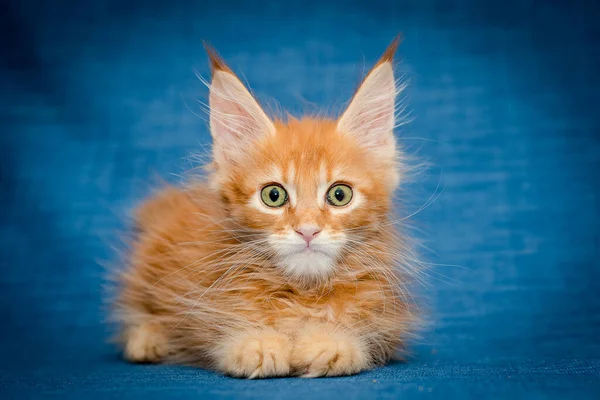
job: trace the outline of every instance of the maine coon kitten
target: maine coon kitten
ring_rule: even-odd
[[[406,296],[406,278],[398,266],[404,262],[405,244],[395,230],[390,216],[392,196],[403,174],[394,138],[396,85],[392,62],[398,43],[396,39],[364,80],[339,120],[312,118],[271,120],[236,76],[213,50],[208,50],[212,65],[212,81],[210,85],[210,128],[214,143],[208,180],[190,183],[183,188],[167,187],[136,210],[138,234],[132,245],[127,270],[120,276],[122,287],[115,309],[122,326],[122,342],[126,358],[135,362],[178,362],[213,368],[233,376],[250,378],[292,375],[311,377],[354,374],[387,362],[404,343],[413,321],[411,305]]]

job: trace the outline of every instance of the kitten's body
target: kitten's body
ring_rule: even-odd
[[[368,80],[387,79],[387,70],[371,72],[341,121],[310,119],[271,122],[257,109],[248,93],[236,83],[230,70],[213,54],[214,75],[211,90],[211,129],[215,142],[213,169],[207,182],[194,183],[182,189],[168,187],[137,210],[138,233],[130,258],[131,267],[123,274],[123,287],[116,311],[123,324],[123,340],[126,356],[133,361],[173,360],[213,368],[241,378],[292,375],[315,376],[352,374],[387,361],[403,344],[412,322],[411,310],[403,294],[404,278],[396,267],[405,247],[390,221],[391,195],[399,178],[397,159],[389,122],[376,133],[362,104],[355,105],[374,84]],[[286,193],[287,202],[276,208],[260,203],[261,187],[275,182]],[[341,181],[354,190],[351,202],[339,208],[327,201],[327,189]],[[380,122],[389,110],[388,93],[377,93],[374,119]],[[356,126],[370,125],[370,131],[352,133]],[[384,57],[378,66],[389,64],[392,56]],[[314,229],[308,238],[305,227]],[[393,129],[393,97],[391,107]]]

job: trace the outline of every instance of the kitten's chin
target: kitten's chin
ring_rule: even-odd
[[[284,269],[285,274],[300,282],[307,283],[317,282],[327,278],[333,272],[335,265],[335,259],[326,253],[319,251],[307,250],[279,257],[279,266]]]

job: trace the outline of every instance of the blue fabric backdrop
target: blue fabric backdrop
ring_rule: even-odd
[[[7,0],[0,7],[0,266],[0,398],[48,396],[81,398],[195,398],[342,397],[346,398],[475,397],[593,397],[600,394],[600,217],[600,111],[597,98],[600,88],[600,9],[592,1],[472,0],[245,2],[63,0],[59,1]],[[306,381],[297,379],[242,381],[191,368],[127,365],[106,339],[110,331],[103,322],[103,262],[116,260],[113,247],[120,244],[118,232],[127,228],[127,213],[150,191],[158,176],[175,182],[190,165],[187,158],[211,142],[198,100],[206,101],[206,89],[194,75],[209,76],[201,39],[211,40],[236,71],[242,72],[260,98],[273,107],[272,97],[293,114],[320,109],[338,111],[362,76],[397,32],[404,32],[399,68],[410,81],[405,100],[414,121],[397,131],[401,143],[432,166],[404,191],[410,211],[429,205],[410,219],[430,250],[423,255],[432,267],[420,295],[430,311],[431,324],[414,345],[414,355],[408,364],[396,364],[352,377]]]

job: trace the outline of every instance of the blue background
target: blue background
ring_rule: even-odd
[[[323,396],[329,398],[494,397],[592,397],[600,392],[600,189],[600,107],[600,8],[591,1],[463,0],[304,2],[96,1],[69,0],[53,1],[14,0],[0,4],[0,261],[0,398],[48,395],[95,398],[142,396],[160,398]],[[432,165],[402,193],[411,214],[433,196],[437,199],[409,220],[430,250],[422,254],[431,267],[425,288],[418,290],[432,321],[415,343],[412,360],[352,377],[316,380],[282,379],[248,382],[192,368],[127,365],[107,341],[110,330],[104,323],[104,263],[114,263],[130,210],[155,186],[157,175],[175,183],[190,166],[189,154],[202,153],[210,141],[200,103],[208,94],[194,73],[209,77],[201,39],[212,41],[236,72],[241,72],[261,99],[273,108],[273,98],[294,114],[322,109],[338,111],[367,70],[399,31],[406,37],[399,51],[399,68],[410,80],[405,99],[414,121],[397,132],[409,152]]]

